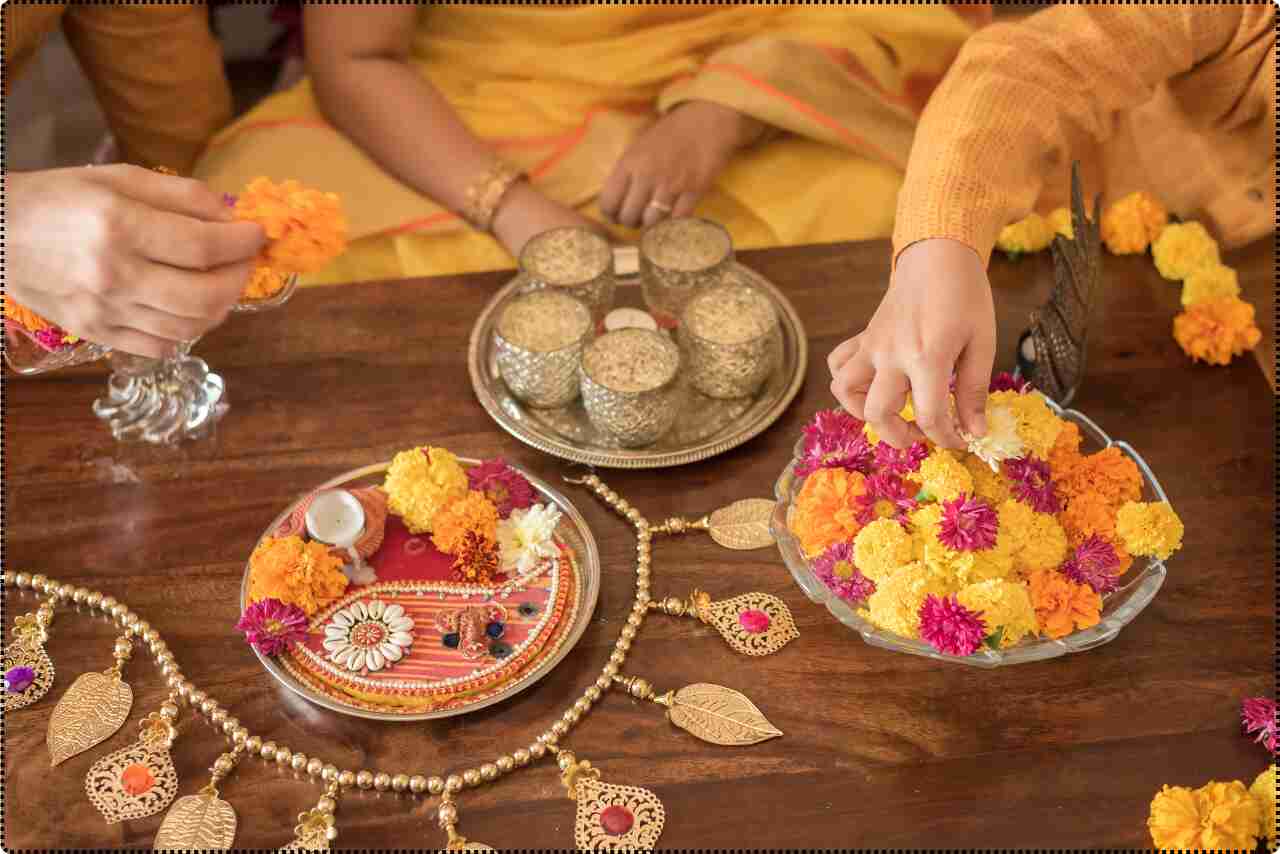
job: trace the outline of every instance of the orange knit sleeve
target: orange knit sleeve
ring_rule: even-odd
[[[1188,73],[1204,77],[1203,97],[1194,109],[1201,120],[1231,124],[1247,120],[1240,113],[1241,100],[1255,87],[1259,60],[1274,37],[1274,10],[1270,3],[1244,6],[1217,4],[1059,6],[1015,23],[994,25],[971,38],[926,110],[916,134],[898,204],[894,238],[894,258],[914,242],[939,236],[970,245],[987,262],[1000,228],[1031,213],[1049,169],[1070,161],[1072,140],[1103,142],[1113,134],[1116,113],[1149,101],[1160,83]]]

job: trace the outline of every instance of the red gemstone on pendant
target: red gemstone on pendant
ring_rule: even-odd
[[[764,611],[757,609],[749,609],[740,613],[738,618],[741,626],[747,633],[754,634],[762,633],[768,629],[771,621],[768,615]]]
[[[630,830],[634,823],[634,817],[630,811],[621,806],[614,805],[606,808],[600,813],[599,822],[605,833],[611,836],[622,836]]]
[[[140,796],[151,790],[155,784],[155,779],[149,768],[139,763],[135,763],[127,767],[121,774],[121,786],[126,793],[133,796]]]

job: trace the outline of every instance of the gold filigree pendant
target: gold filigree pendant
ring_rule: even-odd
[[[157,713],[144,718],[140,724],[141,735],[137,743],[99,759],[90,769],[85,780],[86,791],[90,800],[109,824],[151,816],[163,810],[174,800],[179,787],[177,774],[169,750],[177,733],[169,722]]]
[[[48,726],[47,739],[52,767],[99,744],[112,736],[123,726],[132,708],[133,696],[132,689],[122,678],[121,673],[124,663],[131,656],[132,644],[126,635],[116,641],[115,653],[116,664],[105,672],[83,674],[69,687],[52,712]]]
[[[331,782],[315,808],[298,815],[298,822],[295,826],[293,840],[278,851],[284,852],[301,851],[326,852],[330,850],[330,845],[338,836],[334,814],[340,786],[335,782]]]
[[[661,802],[653,792],[640,787],[615,785],[601,782],[599,771],[585,761],[579,763],[571,752],[560,750],[558,754],[562,771],[562,781],[570,798],[577,802],[575,825],[575,845],[578,850],[601,851],[653,850],[665,825],[665,811]]]
[[[212,779],[199,793],[178,799],[167,814],[158,831],[152,849],[159,851],[225,851],[232,847],[237,827],[237,816],[231,805],[219,797],[217,783],[234,769],[237,759],[245,751],[242,744],[217,759],[211,769]]]
[[[651,600],[649,608],[674,616],[692,616],[715,628],[735,652],[751,656],[762,656],[775,653],[800,635],[787,605],[775,595],[752,591],[723,601],[713,601],[707,593],[696,590],[686,601],[673,596],[663,600]]]
[[[44,647],[48,639],[48,627],[52,620],[54,607],[52,599],[42,603],[35,613],[19,616],[14,620],[13,641],[4,651],[2,664],[3,682],[3,711],[9,712],[30,706],[44,697],[52,686],[55,676],[54,666]]]
[[[707,683],[696,683],[658,696],[648,681],[640,678],[616,676],[613,681],[624,686],[633,697],[654,702],[667,708],[667,717],[672,724],[708,743],[724,746],[746,746],[756,744],[783,735],[746,696],[735,690],[723,686]]]

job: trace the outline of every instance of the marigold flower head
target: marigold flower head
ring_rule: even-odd
[[[1049,408],[1043,395],[1037,392],[1019,393],[1010,390],[989,394],[988,410],[993,406],[1005,406],[1011,411],[1017,423],[1017,433],[1028,453],[1040,458],[1046,458],[1056,442],[1065,422]]]
[[[1013,496],[1032,507],[1036,512],[1053,514],[1060,511],[1060,503],[1048,463],[1027,455],[1019,459],[1006,461],[1003,469],[1011,482],[1011,492]]]
[[[812,558],[839,542],[851,541],[861,527],[858,519],[860,504],[858,500],[865,490],[865,479],[861,474],[838,468],[823,468],[807,476],[796,499],[788,526],[797,537],[806,555]]]
[[[265,537],[250,556],[250,578],[249,601],[254,602],[272,599],[299,607],[309,616],[344,593],[350,581],[341,570],[343,560],[333,554],[328,546],[316,541],[305,541],[297,535],[279,538]]]
[[[982,613],[984,622],[990,633],[1000,632],[1000,648],[1006,648],[1015,644],[1028,635],[1034,635],[1038,630],[1036,614],[1026,585],[1018,582],[1003,580],[990,580],[968,585],[957,593],[957,601],[969,610]]]
[[[968,452],[980,458],[995,471],[1000,468],[1000,464],[1006,460],[1022,457],[1026,451],[1018,431],[1017,422],[1012,412],[1006,406],[988,401],[986,407],[987,433],[981,437],[972,436],[962,431],[961,436],[967,443]]]
[[[1061,494],[1069,500],[1085,493],[1095,493],[1114,508],[1127,501],[1134,501],[1141,497],[1143,480],[1136,463],[1117,446],[1112,446],[1083,457],[1058,486]]]
[[[912,560],[912,538],[899,523],[890,519],[877,519],[861,529],[854,539],[854,551],[856,566],[863,574],[878,584]]]
[[[842,410],[829,410],[816,413],[813,420],[803,428],[804,442],[802,457],[795,473],[803,478],[820,468],[829,467],[845,468],[867,474],[871,471],[872,449],[863,432],[864,422]]]
[[[1053,228],[1041,215],[1033,212],[1025,218],[1002,229],[996,240],[996,248],[1011,255],[1036,252],[1046,249],[1052,242],[1055,232]]]
[[[1069,472],[1083,459],[1080,450],[1082,438],[1078,425],[1071,421],[1064,421],[1057,440],[1051,450],[1047,459],[1052,479],[1056,481],[1065,479]]]
[[[501,549],[497,542],[474,530],[467,530],[463,535],[461,543],[452,554],[456,555],[451,567],[454,580],[466,583],[489,584],[501,569]]]
[[[1168,223],[1168,213],[1162,204],[1150,194],[1138,190],[1115,201],[1104,211],[1100,223],[1100,234],[1109,251],[1116,255],[1144,253],[1153,240],[1158,237]]]
[[[1203,302],[1224,297],[1238,297],[1240,293],[1237,272],[1232,268],[1218,263],[1205,265],[1195,270],[1184,280],[1181,295],[1181,303],[1185,308]]]
[[[1261,829],[1262,808],[1239,780],[1228,783],[1211,782],[1196,790],[1165,785],[1152,801],[1148,825],[1155,846],[1162,849],[1253,850]]]
[[[1280,814],[1277,810],[1277,789],[1276,766],[1274,762],[1254,780],[1249,790],[1251,795],[1259,805],[1261,812],[1261,831],[1260,836],[1265,836],[1269,848],[1274,850],[1277,832],[1277,825],[1280,821]]]
[[[995,510],[979,499],[964,494],[954,499],[943,503],[943,512],[938,533],[939,541],[952,550],[969,552],[992,548],[996,543],[998,524],[998,516]]]
[[[1203,266],[1220,263],[1219,246],[1200,222],[1190,221],[1166,225],[1152,244],[1152,252],[1154,263],[1161,276],[1171,281],[1182,281]]]
[[[498,521],[497,509],[484,493],[470,490],[461,498],[447,503],[436,512],[432,520],[432,542],[444,554],[457,556],[467,539],[467,535],[473,533],[488,541],[495,541]]]
[[[915,638],[919,637],[920,609],[928,595],[942,596],[952,592],[943,581],[932,574],[922,564],[914,562],[905,565],[876,585],[876,590],[867,601],[866,618],[877,627],[904,637]]]
[[[416,534],[431,532],[434,516],[450,503],[466,496],[468,491],[467,475],[455,456],[444,448],[420,447],[397,453],[388,469],[384,483],[390,511],[402,518],[409,531]]]
[[[278,184],[265,177],[253,179],[237,199],[233,210],[238,219],[257,223],[263,227],[269,241],[258,262],[284,274],[314,273],[346,249],[347,223],[338,195],[305,188],[295,180],[286,180]]]
[[[1009,548],[1016,568],[1020,572],[1026,574],[1038,569],[1057,568],[1067,556],[1068,546],[1066,534],[1054,516],[1036,512],[1029,506],[1019,501],[1010,499],[998,507],[1000,532],[1008,534]]]
[[[485,461],[467,470],[468,483],[471,489],[483,493],[496,506],[499,518],[508,518],[515,509],[528,509],[535,502],[536,494],[531,484],[522,474],[511,467],[502,458]]]
[[[51,323],[38,314],[15,301],[6,293],[3,297],[3,312],[6,320],[17,324],[32,334],[54,327]]]
[[[864,575],[857,567],[853,543],[843,542],[832,546],[814,561],[813,567],[816,575],[830,590],[843,600],[853,603],[865,601],[876,589],[875,583]]]
[[[1056,234],[1060,234],[1069,240],[1074,240],[1074,233],[1072,215],[1070,210],[1064,207],[1055,209],[1046,217],[1046,221]]]
[[[1168,502],[1144,503],[1130,501],[1120,508],[1116,516],[1116,531],[1127,551],[1133,554],[1155,557],[1164,561],[1182,546],[1183,524]]]
[[[1014,560],[1012,551],[1007,540],[998,539],[995,547],[981,551],[965,553],[970,560],[967,565],[956,567],[955,580],[960,587],[991,580],[1021,580],[1016,577]]]
[[[1051,638],[1062,638],[1078,629],[1082,630],[1096,625],[1100,620],[1102,601],[1101,596],[1089,586],[1075,583],[1055,570],[1039,569],[1029,575],[1028,585],[1038,622],[1042,631]]]
[[[972,476],[974,485],[974,493],[992,507],[997,507],[1012,496],[1008,480],[1001,474],[992,470],[985,461],[975,455],[967,455],[963,458],[962,463]]]
[[[1173,335],[1178,344],[1193,361],[1201,361],[1215,365],[1228,365],[1234,357],[1254,349],[1261,337],[1261,332],[1255,324],[1255,310],[1253,305],[1233,296],[1224,296],[1196,303],[1175,317],[1173,323]]]
[[[979,649],[988,633],[981,614],[969,610],[959,603],[954,596],[943,597],[928,595],[922,605],[919,617],[920,638],[942,653],[957,656],[968,656]]]
[[[1096,535],[1091,535],[1075,549],[1074,553],[1061,565],[1061,573],[1075,583],[1087,585],[1099,594],[1108,594],[1118,587],[1118,571],[1121,565],[1121,561],[1114,546],[1106,540]]]
[[[952,500],[962,495],[973,493],[973,479],[966,468],[947,450],[936,447],[920,465],[919,474],[926,491],[936,499],[942,501]]]
[[[1256,734],[1256,741],[1265,746],[1268,751],[1274,754],[1277,746],[1277,705],[1274,700],[1263,697],[1255,697],[1244,700],[1241,707],[1242,724],[1247,734]]]

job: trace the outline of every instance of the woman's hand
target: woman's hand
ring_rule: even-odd
[[[995,353],[996,332],[991,290],[979,256],[964,244],[946,239],[929,239],[911,245],[900,256],[889,289],[865,331],[839,345],[828,357],[834,395],[851,414],[872,424],[885,441],[899,449],[926,437],[941,447],[965,448],[956,426],[975,436],[985,435],[985,405]],[[911,425],[899,416],[910,390],[916,421]],[[950,411],[949,388],[955,375],[956,413]]]
[[[689,216],[736,151],[757,141],[766,129],[762,123],[730,108],[706,101],[691,101],[673,109],[639,136],[622,156],[604,186],[600,201],[601,212],[614,221],[631,228],[651,225],[666,216]]]
[[[522,249],[529,239],[543,232],[560,227],[576,227],[602,232],[601,226],[574,210],[547,197],[525,181],[520,181],[511,187],[501,201],[491,223],[492,232],[514,258],[518,259]]]
[[[201,183],[130,166],[109,166],[13,174],[9,175],[8,290],[15,300],[74,334],[100,344],[142,356],[161,357],[172,351],[174,342],[195,339],[223,321],[239,297],[266,237],[260,225],[235,221],[223,198]]]

